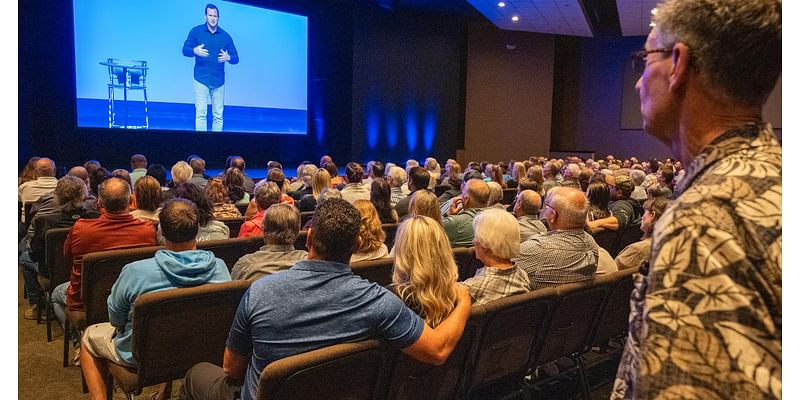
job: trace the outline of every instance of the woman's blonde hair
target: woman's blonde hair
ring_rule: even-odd
[[[398,296],[421,316],[430,327],[435,327],[446,319],[455,306],[457,297],[456,284],[458,277],[458,271],[449,242],[442,227],[432,219],[425,216],[418,215],[407,218],[399,227],[396,236],[394,249],[395,259],[392,279]]]
[[[441,225],[441,213],[438,199],[433,192],[426,190],[419,190],[410,195],[411,197],[409,207],[409,215],[423,215],[431,218]]]
[[[377,211],[371,201],[363,199],[354,201],[353,206],[358,210],[360,217],[360,223],[358,239],[358,247],[357,252],[371,252],[376,250],[381,247],[386,237],[385,233],[382,229],[380,220]]]
[[[312,180],[312,193],[314,198],[317,199],[319,198],[319,194],[325,189],[331,187],[331,176],[326,169],[320,167],[314,174]]]

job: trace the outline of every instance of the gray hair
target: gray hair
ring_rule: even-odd
[[[527,215],[531,215],[535,216],[539,214],[540,209],[541,205],[541,196],[533,190],[522,190],[518,196],[516,201],[520,203],[519,205],[523,212]]]
[[[261,209],[267,209],[274,204],[280,203],[281,197],[281,189],[274,182],[262,180],[258,186],[254,191],[257,206]]]
[[[332,188],[327,188],[322,190],[319,195],[317,201],[317,205],[322,204],[325,200],[330,199],[342,199],[341,193],[338,189]]]
[[[406,171],[402,168],[393,165],[389,171],[388,175],[391,179],[391,187],[397,187],[402,186],[406,181]]]
[[[501,203],[503,199],[503,189],[498,182],[491,181],[487,183],[489,190],[489,194],[488,205],[490,206]]]
[[[183,161],[178,161],[171,169],[172,178],[173,184],[177,185],[181,183],[188,182],[191,178],[193,174],[193,170],[191,166],[187,162]]]
[[[567,229],[582,229],[586,223],[588,208],[588,202],[585,195],[577,189],[566,187],[554,187],[548,191],[545,202],[556,210]],[[580,196],[576,196],[573,192],[580,194]]]
[[[492,208],[484,211],[476,215],[472,223],[475,240],[483,247],[491,250],[494,255],[501,259],[508,260],[518,255],[520,248],[520,230],[519,225],[515,219],[511,214],[504,210]]]
[[[264,243],[269,244],[281,244],[286,245],[293,244],[299,235],[301,224],[300,214],[297,208],[288,204],[279,203],[271,206],[265,211],[263,222]]]
[[[84,181],[77,177],[67,175],[58,180],[58,182],[54,191],[54,195],[56,202],[61,209],[66,211],[77,210],[81,208],[88,193],[86,185]]]
[[[300,174],[301,179],[305,184],[310,186],[312,179],[314,175],[318,169],[315,165],[311,164],[306,164],[299,168],[301,175]]]
[[[653,19],[655,36],[663,47],[669,48],[679,42],[685,44],[690,50],[689,65],[696,69],[705,81],[704,86],[740,104],[749,105],[763,105],[774,88],[781,71],[782,24],[781,0],[667,0],[655,10]]]
[[[630,172],[630,176],[635,186],[641,186],[645,180],[646,174],[641,170],[636,169],[632,169]]]

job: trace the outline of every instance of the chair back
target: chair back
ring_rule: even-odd
[[[196,287],[165,290],[147,293],[140,296],[135,300],[132,341],[134,357],[138,364],[138,382],[140,388],[182,378],[191,367],[200,362],[207,362],[222,365],[226,342],[233,319],[242,296],[251,283],[247,281],[233,281],[224,283],[205,284]]]
[[[236,207],[239,211],[242,216],[244,216],[245,215],[248,208],[249,204],[235,204]]]
[[[387,248],[391,250],[394,245],[395,238],[396,236],[397,230],[400,224],[398,223],[389,223],[387,224],[382,224],[381,227],[385,234],[385,238],[384,243],[386,244]]]
[[[260,249],[264,244],[263,237],[255,237],[237,238],[216,240],[197,243],[197,248],[210,251],[214,253],[215,257],[222,259],[226,264],[228,270],[231,270],[237,261],[243,256],[254,252]]]
[[[503,205],[509,205],[513,203],[515,199],[517,193],[517,189],[503,189],[503,193],[502,202]]]
[[[301,227],[305,226],[313,217],[314,215],[314,211],[302,211],[304,212],[300,212],[301,223]]]
[[[156,246],[112,250],[89,253],[83,257],[81,294],[86,314],[86,326],[109,321],[107,299],[124,266],[132,262],[153,257],[156,251],[163,247]]]
[[[260,376],[256,399],[261,400],[320,399],[340,400],[365,399],[382,399],[388,382],[391,363],[395,353],[379,340],[371,339],[359,342],[339,344],[292,356],[273,362],[266,366]]]
[[[394,261],[394,257],[386,257],[382,259],[362,261],[351,264],[349,265],[354,274],[359,276],[364,279],[378,284],[382,286],[389,286],[392,282],[392,277]]]
[[[392,377],[389,387],[389,393],[385,398],[397,400],[414,400],[418,399],[445,400],[459,398],[466,377],[471,367],[472,349],[474,349],[480,336],[487,313],[486,308],[482,306],[472,307],[471,313],[461,337],[457,345],[444,364],[440,366],[426,364],[415,360],[400,351],[392,370]]]
[[[488,388],[493,393],[502,388],[513,387],[515,382],[521,382],[528,368],[533,347],[537,342],[545,327],[557,297],[557,291],[553,288],[545,288],[534,291],[499,299],[486,304],[486,317],[480,341],[474,348],[476,356],[464,394],[468,397],[477,391]]]
[[[71,226],[66,228],[56,228],[47,230],[45,234],[45,264],[47,265],[49,286],[46,290],[50,291],[60,284],[68,281],[71,273],[72,260],[68,258],[64,255],[64,244],[67,236],[71,229]]]
[[[598,322],[597,328],[592,342],[599,345],[605,345],[610,338],[623,335],[627,331],[628,325],[628,318],[630,311],[630,298],[633,287],[633,275],[639,271],[634,268],[619,271],[606,275],[599,276],[596,281],[596,285],[602,285],[606,286],[609,294]]]
[[[450,186],[444,185],[436,185],[434,188],[434,194],[437,196],[435,197],[439,197],[450,188]]]
[[[617,231],[603,230],[592,234],[592,236],[597,244],[597,245],[605,249],[611,254],[614,250],[618,233]],[[612,254],[612,257],[616,256]]]
[[[232,217],[228,218],[223,218],[217,219],[228,227],[230,231],[229,238],[237,238],[242,225],[246,220],[244,217]]]
[[[474,276],[478,269],[483,267],[483,263],[476,258],[474,247],[462,247],[458,248],[453,248],[453,255],[458,268],[459,278],[458,276],[458,281],[463,281]]]
[[[120,87],[127,86],[128,89],[141,89],[146,87],[147,65],[147,61],[117,59],[113,58],[108,58],[108,63],[123,65],[130,67],[125,69],[120,66],[108,65],[110,82],[111,85]],[[125,71],[125,70],[127,70],[127,77]]]
[[[295,249],[308,251],[306,244],[308,230],[301,230],[294,244]]]
[[[555,287],[558,297],[555,304],[550,321],[540,341],[540,346],[535,346],[532,366],[537,366],[568,356],[585,352],[590,345],[594,330],[601,313],[607,294],[607,287],[603,286],[589,285],[582,283],[573,283]]]
[[[611,256],[615,257],[627,246],[633,243],[640,241],[644,233],[641,231],[640,224],[629,224],[619,235],[615,244],[613,253],[610,251]]]

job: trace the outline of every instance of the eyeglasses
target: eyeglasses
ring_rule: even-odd
[[[635,73],[640,74],[644,71],[646,64],[647,56],[652,53],[671,53],[673,49],[669,48],[658,48],[649,50],[645,49],[641,49],[637,51],[631,53],[632,68]]]

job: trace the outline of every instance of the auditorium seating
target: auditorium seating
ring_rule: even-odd
[[[514,202],[517,193],[517,189],[503,189],[503,196],[501,204],[508,206]]]
[[[67,259],[63,254],[64,243],[71,228],[56,228],[48,230],[45,234],[45,259],[44,263],[47,265],[48,275],[46,278],[41,276],[38,277],[38,282],[40,287],[45,294],[45,299],[46,303],[45,314],[47,330],[47,342],[52,341],[52,320],[51,315],[52,301],[51,297],[54,288],[59,285],[69,280],[71,269],[71,260]]]
[[[110,377],[107,381],[108,399],[113,398],[113,382],[118,383],[129,400],[132,394],[139,395],[145,387],[183,378],[192,366],[200,362],[207,362],[222,365],[224,348],[233,319],[242,296],[249,286],[250,281],[235,281],[223,283],[207,284],[189,288],[174,289],[147,293],[138,297],[134,305],[132,352],[138,363],[138,368],[130,368],[108,362]]]
[[[588,399],[588,383],[583,371],[582,354],[586,353],[595,340],[612,332],[616,335],[625,333],[619,319],[627,319],[628,307],[620,307],[622,298],[629,297],[635,270],[624,270],[597,278],[592,284],[570,284],[512,296],[473,308],[463,335],[447,362],[439,367],[413,361],[398,350],[371,340],[332,346],[285,358],[268,365],[261,374],[258,399],[354,398],[363,399],[415,399],[498,398],[504,395],[526,395],[531,388],[524,378],[540,365],[567,356],[577,362],[582,396]],[[366,370],[355,380],[353,374]],[[384,360],[394,360],[388,366]],[[391,377],[387,386],[386,375]]]
[[[612,257],[616,257],[625,247],[640,240],[643,234],[638,223],[633,223],[626,226],[624,229],[615,231],[608,230],[604,230],[597,232],[592,235],[599,246],[607,250]]]
[[[228,218],[221,218],[217,220],[224,223],[230,230],[229,237],[234,238],[238,237],[239,232],[242,225],[247,219],[243,217],[232,217]]]
[[[395,257],[386,257],[382,259],[362,261],[350,264],[351,269],[353,273],[368,281],[377,283],[382,286],[389,286],[392,282],[392,275]]]
[[[459,274],[458,277],[458,281],[463,281],[472,277],[473,277],[479,268],[483,267],[483,263],[476,258],[474,247],[460,247],[458,248],[453,248],[453,253],[458,269]]]

